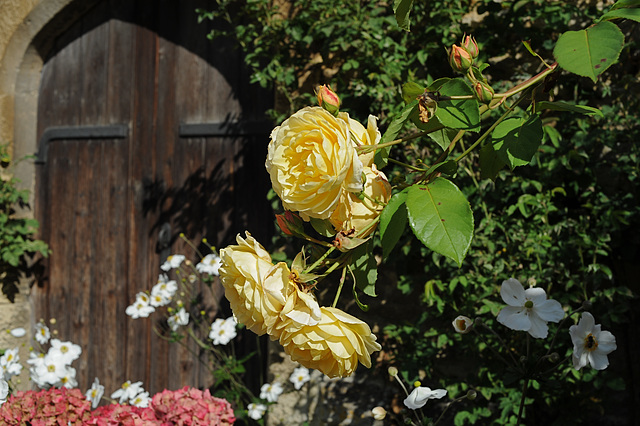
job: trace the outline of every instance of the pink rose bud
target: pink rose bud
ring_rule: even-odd
[[[463,39],[462,43],[461,43],[463,48],[469,52],[470,56],[474,59],[478,57],[479,53],[479,49],[477,44],[474,38],[470,36],[464,36]]]
[[[283,215],[276,214],[276,220],[278,225],[283,232],[287,235],[293,236],[303,234],[303,221],[299,216],[292,212],[287,210]]]
[[[486,104],[490,103],[493,98],[494,94],[494,90],[485,82],[477,81],[475,85],[474,84],[474,89],[476,93],[477,98],[482,102]]]
[[[338,96],[328,85],[317,86],[316,93],[319,105],[332,114],[337,115],[340,105],[340,100]]]
[[[473,59],[468,51],[462,47],[455,45],[453,45],[449,55],[449,61],[451,66],[453,70],[461,73],[465,73],[471,66],[473,62]]]

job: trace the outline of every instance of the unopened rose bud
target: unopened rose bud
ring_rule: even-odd
[[[491,86],[486,83],[481,81],[477,81],[474,87],[478,100],[486,104],[489,104],[493,98],[495,92],[494,91]]]
[[[276,219],[277,223],[280,228],[285,234],[290,236],[299,235],[304,233],[303,226],[303,220],[299,216],[292,212],[287,210],[283,215],[276,214]]]
[[[377,406],[371,410],[373,418],[376,420],[383,420],[386,416],[387,412],[383,407]]]
[[[473,321],[469,318],[465,316],[457,316],[452,323],[454,328],[456,332],[463,334],[464,334],[468,333],[471,329],[473,325]]]
[[[479,49],[477,44],[474,38],[470,36],[465,36],[464,38],[463,36],[462,47],[466,50],[467,50],[473,59],[477,58],[479,54]]]
[[[321,85],[316,89],[316,93],[319,105],[332,114],[337,115],[340,105],[340,100],[338,96],[330,87],[326,85]]]
[[[449,62],[453,70],[464,74],[472,66],[473,60],[470,53],[465,49],[457,45],[453,45],[449,55]]]
[[[475,400],[477,397],[477,392],[474,390],[469,390],[466,395],[467,399],[471,400]]]

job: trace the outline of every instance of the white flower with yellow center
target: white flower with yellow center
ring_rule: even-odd
[[[310,380],[310,375],[308,369],[304,367],[295,368],[289,379],[293,384],[296,390],[299,390],[304,384]]]
[[[34,337],[39,344],[44,345],[49,341],[50,337],[50,331],[48,327],[41,321],[39,321],[35,326],[35,328]]]
[[[210,275],[216,275],[214,276],[220,275],[218,271],[221,265],[221,260],[219,256],[214,253],[210,253],[203,258],[196,266],[196,270],[201,273],[206,273]]]
[[[95,409],[99,404],[104,393],[104,386],[100,384],[98,378],[96,377],[90,389],[85,394],[87,399],[92,403],[92,408]]]
[[[593,315],[585,311],[577,325],[573,325],[568,329],[574,346],[574,350],[572,356],[574,368],[578,370],[583,367],[589,364],[596,370],[604,370],[609,364],[607,355],[617,348],[615,336],[608,331],[601,331],[601,324],[596,324]]]
[[[210,330],[209,337],[212,341],[214,345],[225,345],[229,343],[237,334],[236,329],[237,324],[233,317],[230,317],[226,319],[217,318],[211,325]]]

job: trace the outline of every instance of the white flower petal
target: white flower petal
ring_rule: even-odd
[[[607,331],[601,331],[596,337],[598,344],[598,351],[604,354],[608,354],[613,351],[617,348],[615,336],[611,332]]]
[[[543,303],[547,298],[546,293],[543,288],[537,287],[533,287],[525,290],[525,299],[532,301],[536,305]]]
[[[608,359],[606,354],[600,353],[597,349],[595,351],[588,353],[589,362],[594,369],[598,370],[602,370],[606,369],[609,364]]]
[[[531,322],[531,326],[528,331],[531,336],[535,338],[546,338],[548,334],[548,327],[545,321],[543,320],[537,315],[534,313],[529,316],[530,322]]]
[[[535,305],[535,312],[542,320],[546,321],[555,322],[559,322],[564,316],[564,311],[561,304],[555,300],[547,300]]]
[[[497,317],[498,322],[513,330],[528,331],[531,327],[531,322],[529,318],[526,314],[526,309],[521,306],[507,306],[501,310]]]
[[[500,293],[503,300],[507,305],[514,306],[523,306],[526,301],[525,296],[525,291],[521,283],[517,279],[511,278],[502,282]]]

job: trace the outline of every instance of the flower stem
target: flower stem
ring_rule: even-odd
[[[432,423],[433,426],[437,425],[443,417],[444,415],[450,407],[454,404],[467,398],[467,397],[466,393],[465,395],[457,398],[449,402],[436,421]]]
[[[343,270],[341,278],[339,282],[339,285],[333,302],[331,307],[335,308],[336,306],[340,295],[346,278],[346,273],[347,269],[346,266]]]
[[[522,397],[520,403],[517,420],[516,426],[520,426],[522,417],[524,410],[524,406],[526,397],[526,393],[528,388],[529,381],[530,379],[529,378],[525,378],[523,385],[522,392]]]

